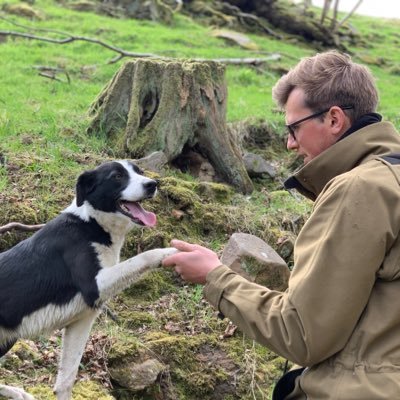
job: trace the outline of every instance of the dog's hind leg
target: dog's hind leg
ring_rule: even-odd
[[[7,399],[18,400],[35,400],[33,396],[24,391],[23,389],[4,385],[0,385],[0,397],[3,397]]]
[[[93,323],[99,313],[97,310],[93,310],[82,318],[70,324],[64,329],[62,341],[62,350],[56,382],[54,389],[56,394],[57,400],[69,400],[71,397],[72,388],[77,374],[80,361],[87,341],[89,337],[90,331]]]
[[[104,268],[96,275],[96,280],[99,292],[100,301],[103,302],[122,291],[136,281],[146,272],[160,265],[162,260],[169,255],[175,254],[178,250],[174,248],[166,248],[162,249],[157,249],[149,250],[116,265],[111,267]]]

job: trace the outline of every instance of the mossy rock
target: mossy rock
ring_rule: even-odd
[[[121,362],[121,360],[128,358],[132,359],[139,355],[140,341],[132,335],[126,335],[120,334],[114,338],[114,341],[110,349],[108,356],[108,361],[109,365],[117,364]]]

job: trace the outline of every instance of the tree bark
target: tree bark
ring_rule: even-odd
[[[225,181],[244,193],[249,193],[254,189],[245,167],[238,146],[228,132],[225,119],[227,91],[224,74],[225,69],[222,64],[211,62],[150,60],[138,59],[124,64],[94,102],[89,112],[92,120],[88,130],[89,134],[105,134],[116,153],[135,158],[141,158],[155,151],[163,151],[169,162],[174,161],[184,149],[197,147],[210,162],[218,173]]]

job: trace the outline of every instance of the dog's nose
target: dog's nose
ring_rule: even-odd
[[[144,184],[144,187],[147,193],[154,193],[158,185],[158,180],[150,180]]]

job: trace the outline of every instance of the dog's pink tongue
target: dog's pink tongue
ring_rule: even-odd
[[[152,226],[156,225],[157,219],[155,214],[151,212],[149,212],[143,209],[139,203],[131,202],[124,202],[124,204],[129,210],[133,217],[141,221],[144,225],[148,226]]]

